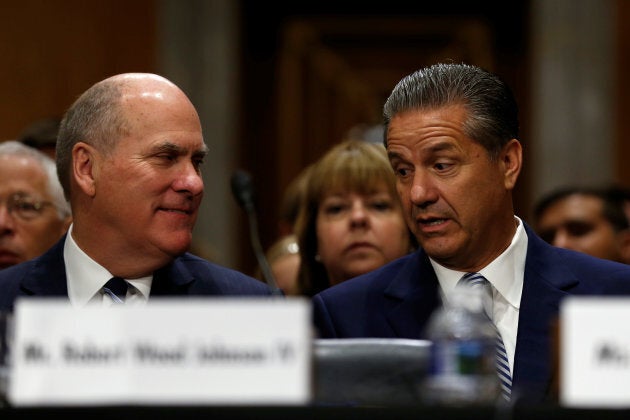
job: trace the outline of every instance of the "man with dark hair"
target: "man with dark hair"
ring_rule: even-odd
[[[552,245],[581,252],[602,258],[625,263],[630,263],[630,227],[624,208],[626,197],[624,190],[616,187],[603,189],[574,187],[569,187],[553,191],[542,197],[535,207],[534,212],[534,225],[537,232],[543,239]]]
[[[35,121],[26,126],[17,138],[17,141],[41,151],[53,159],[55,158],[55,153],[57,137],[61,118],[55,117],[47,117]]]
[[[407,223],[422,246],[417,252],[394,261],[376,270],[327,289],[313,298],[315,324],[322,338],[375,337],[426,338],[426,325],[433,311],[449,301],[461,280],[478,279],[492,304],[488,314],[502,339],[506,356],[499,366],[503,397],[513,403],[518,401],[541,402],[553,396],[552,329],[561,300],[568,295],[630,293],[630,266],[551,246],[545,242],[514,213],[512,193],[522,166],[522,148],[518,136],[518,110],[512,92],[499,77],[478,67],[464,64],[435,64],[404,77],[395,87],[384,105],[385,141],[390,162],[397,177],[397,190],[402,202]]]

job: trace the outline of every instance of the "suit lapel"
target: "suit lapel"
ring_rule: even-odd
[[[391,309],[385,314],[389,323],[397,337],[417,339],[424,337],[424,329],[427,322],[434,309],[441,304],[437,287],[438,283],[437,278],[427,256],[423,250],[419,250],[396,275],[384,293],[385,299],[392,302]]]
[[[566,290],[574,286],[577,282],[573,274],[557,264],[558,260],[554,258],[555,250],[539,238],[526,226],[528,237],[528,248],[520,312],[513,378],[515,389],[522,385],[528,388],[528,394],[536,394],[541,397],[547,394],[553,377],[552,354],[551,328],[557,317],[560,301],[567,296]]]
[[[559,265],[555,249],[544,242],[525,224],[528,240],[528,246],[520,311],[513,377],[515,397],[522,389],[527,389],[527,395],[541,400],[549,393],[553,377],[551,335],[551,327],[558,314],[560,302],[578,282],[574,275]],[[424,328],[433,310],[441,304],[438,289],[438,280],[426,254],[420,249],[395,276],[384,292],[385,300],[392,302],[391,308],[387,311],[386,316],[395,336],[406,338],[424,338]]]
[[[63,252],[66,234],[57,243],[41,256],[34,260],[29,272],[25,273],[21,286],[23,292],[28,295],[55,296],[68,296],[66,273]]]
[[[171,263],[155,272],[150,294],[151,296],[178,295],[187,295],[190,284],[194,281],[194,277],[192,274],[181,260],[179,257]]]
[[[67,281],[63,251],[66,235],[41,256],[35,259],[21,283],[21,289],[26,295],[47,296],[68,296]],[[154,272],[154,278],[151,290],[151,295],[187,295],[190,286],[194,281],[194,276],[181,260],[181,258],[177,258],[174,262]]]

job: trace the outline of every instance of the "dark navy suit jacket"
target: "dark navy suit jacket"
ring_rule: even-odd
[[[554,369],[552,363],[551,325],[557,319],[560,301],[567,295],[591,295],[630,294],[630,266],[596,258],[583,254],[550,246],[525,225],[528,238],[528,244],[513,370],[513,396],[521,401],[544,402],[550,399]],[[426,338],[424,330],[427,322],[434,309],[441,304],[438,281],[427,255],[422,249],[373,271],[330,288],[313,297],[314,321],[320,338],[380,337],[421,339]]]
[[[188,253],[185,253],[166,266],[154,272],[150,296],[220,295],[271,295],[273,291],[265,283],[234,270],[210,262]],[[63,256],[65,236],[44,254],[34,259],[5,269],[0,270],[0,311],[12,311],[15,299],[20,296],[68,296],[65,266]]]

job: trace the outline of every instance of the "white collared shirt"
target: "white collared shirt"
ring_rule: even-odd
[[[518,225],[511,243],[503,253],[479,272],[485,277],[492,286],[493,301],[492,310],[492,320],[501,334],[508,356],[511,372],[513,372],[515,350],[518,326],[519,311],[524,279],[524,274],[528,240],[521,219],[515,216]],[[432,265],[436,273],[443,297],[447,302],[450,295],[465,272],[456,271],[447,268],[430,259]]]
[[[103,293],[102,288],[107,281],[113,277],[109,271],[100,265],[79,248],[72,236],[72,225],[70,225],[65,241],[63,253],[66,271],[68,294],[71,304],[78,307],[96,303],[108,306],[112,304],[111,298],[107,293]],[[149,276],[135,279],[125,279],[132,287],[128,288],[125,304],[143,304],[147,302],[151,287],[153,276]]]

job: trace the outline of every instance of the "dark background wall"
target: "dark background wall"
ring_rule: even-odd
[[[262,193],[258,196],[261,221],[261,235],[267,246],[277,233],[277,226],[272,222],[278,215],[278,203],[285,188],[301,169],[321,155],[330,145],[343,139],[352,128],[360,124],[375,125],[381,123],[381,107],[396,82],[405,75],[423,66],[442,60],[462,61],[482,66],[501,74],[514,89],[522,108],[523,127],[527,127],[528,92],[527,88],[528,46],[528,1],[496,2],[445,1],[439,2],[366,2],[359,7],[331,1],[315,1],[295,2],[263,19],[268,7],[266,2],[242,1],[242,115],[240,129],[240,161],[253,175]],[[527,185],[521,182],[517,199],[526,195]],[[270,184],[276,185],[274,189],[265,188]]]
[[[278,205],[285,188],[297,173],[358,125],[379,125],[383,101],[397,80],[424,65],[443,60],[465,61],[496,71],[513,87],[521,108],[521,133],[527,160],[532,151],[532,110],[539,105],[532,100],[532,6],[537,0],[518,0],[506,2],[445,0],[437,2],[388,1],[384,2],[302,1],[285,4],[245,0],[234,2],[227,0],[109,0],[105,2],[23,0],[19,2],[0,1],[0,140],[13,139],[31,120],[51,115],[61,115],[74,99],[91,84],[112,74],[129,71],[165,72],[179,84],[178,72],[194,75],[183,86],[195,102],[218,91],[195,81],[202,68],[164,63],[165,57],[194,55],[197,48],[212,37],[230,38],[237,57],[231,72],[237,84],[226,96],[236,97],[234,132],[230,138],[236,152],[227,166],[244,168],[252,173],[256,188],[261,240],[266,248],[277,237]],[[625,164],[629,151],[627,118],[630,87],[624,73],[630,58],[630,31],[624,23],[630,16],[630,3],[623,0],[609,0],[616,14],[612,24],[615,41],[615,127],[614,158],[609,164],[616,180],[630,186],[630,165]],[[249,245],[246,218],[242,212],[233,212],[235,220],[209,220],[209,226],[229,224],[228,234],[237,236],[232,267],[252,273],[256,264]],[[210,23],[204,24],[199,9],[212,15],[217,5],[235,8],[235,32],[223,33]],[[529,173],[536,170],[536,162],[528,160],[516,192],[517,211],[525,216],[534,199]],[[177,8],[185,9],[198,27],[164,28],[164,13],[170,14]],[[228,170],[206,182],[229,183]],[[173,31],[191,32],[173,44]],[[204,200],[225,201],[233,198],[222,196]],[[164,44],[168,44],[172,55],[164,54]],[[216,134],[211,128],[205,134],[209,138]],[[203,64],[206,56],[191,62]]]

